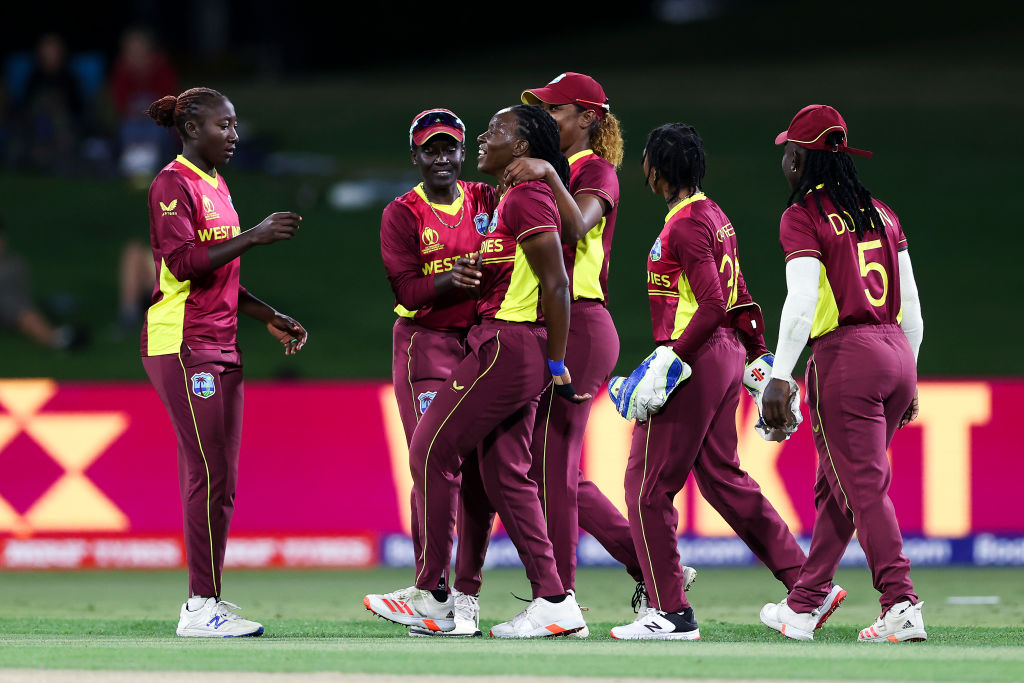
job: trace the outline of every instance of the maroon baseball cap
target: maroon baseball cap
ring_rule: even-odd
[[[465,133],[465,125],[454,112],[446,109],[437,108],[423,111],[416,115],[412,121],[409,132],[410,140],[410,146],[423,144],[431,137],[438,134],[449,134],[459,142],[463,142]]]
[[[802,108],[793,118],[787,130],[779,133],[775,140],[776,145],[792,142],[807,149],[849,153],[870,158],[873,152],[847,147],[848,133],[845,121],[836,109],[828,105],[814,104]],[[827,145],[825,139],[829,133],[836,130],[842,130],[843,140],[836,146]]]
[[[586,109],[593,110],[600,119],[610,108],[605,92],[599,83],[591,77],[584,74],[573,72],[567,72],[555,77],[546,87],[525,90],[521,95],[522,102],[526,104],[566,104],[575,103]]]

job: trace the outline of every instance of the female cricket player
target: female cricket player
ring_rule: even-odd
[[[181,608],[176,635],[191,637],[261,636],[264,627],[237,614],[238,606],[221,600],[224,553],[234,505],[242,421],[242,363],[237,341],[237,319],[239,311],[265,323],[270,334],[283,344],[287,356],[301,351],[309,336],[301,324],[253,296],[239,282],[240,256],[252,247],[293,238],[302,218],[291,211],[271,214],[257,226],[242,233],[226,182],[216,169],[230,162],[239,141],[234,105],[222,94],[209,88],[194,88],[177,95],[164,97],[151,104],[146,113],[163,127],[176,127],[183,143],[183,153],[159,172],[149,190],[150,233],[157,280],[141,336],[142,364],[171,418],[178,443],[179,480],[185,519],[184,531],[190,596]]]
[[[629,521],[651,607],[630,624],[613,628],[610,635],[619,639],[699,639],[699,628],[685,594],[676,537],[678,519],[673,501],[692,470],[702,494],[786,587],[792,586],[805,557],[793,535],[752,478],[739,467],[735,417],[746,355],[732,311],[748,310],[753,304],[740,271],[736,231],[722,209],[701,191],[706,162],[701,139],[693,126],[676,123],[663,125],[650,133],[641,159],[646,180],[653,193],[665,199],[669,212],[648,257],[648,291],[657,350],[637,371],[688,380],[669,394],[653,411],[638,412],[625,477],[625,487]],[[751,348],[764,349],[762,329],[745,327]]]
[[[477,286],[464,283],[460,258],[479,250],[498,199],[493,186],[459,180],[465,155],[465,125],[452,111],[438,108],[418,113],[410,125],[409,142],[413,164],[419,169],[424,181],[385,207],[381,225],[381,254],[396,300],[397,319],[393,331],[393,385],[407,439],[411,443],[414,428],[447,378],[466,355],[466,334],[477,321],[476,303],[470,294]],[[453,588],[455,629],[448,631],[433,631],[416,626],[410,627],[410,635],[436,635],[459,637],[480,635],[478,596],[482,580],[482,557],[488,544],[491,528],[488,522],[493,512],[484,492],[475,453],[466,454],[461,473],[459,513],[449,526],[457,525],[460,542]],[[413,486],[411,512],[414,550],[417,566],[423,561],[423,526],[417,516],[422,504],[423,491]],[[547,179],[559,203],[578,215],[578,209],[559,178]],[[425,463],[410,462],[411,471],[421,471]]]
[[[622,161],[624,144],[618,120],[612,113],[603,87],[591,76],[567,71],[543,87],[522,91],[522,102],[543,107],[559,126],[561,150],[570,163],[570,189],[583,217],[581,229],[572,232],[563,222],[562,250],[570,282],[571,310],[567,362],[577,370],[573,383],[582,391],[595,394],[611,374],[619,354],[619,337],[608,309],[608,272],[619,201],[619,184],[616,172]],[[566,590],[574,589],[579,527],[592,534],[615,559],[622,563],[639,588],[636,609],[646,609],[646,596],[642,593],[643,579],[627,520],[592,481],[586,480],[580,468],[583,439],[592,404],[552,400],[552,391],[542,397],[531,447],[532,459],[531,477],[537,482],[560,575]],[[555,170],[541,159],[519,158],[506,170],[506,184],[553,176]],[[697,571],[684,566],[688,589],[692,584]]]
[[[828,105],[810,105],[800,110],[774,142],[785,145],[781,168],[792,191],[780,224],[780,241],[786,260],[787,297],[783,308],[773,374],[763,396],[763,419],[776,429],[793,422],[787,406],[794,385],[791,372],[809,337],[812,348],[806,379],[811,426],[819,458],[815,490],[816,515],[809,554],[789,595],[781,603],[764,605],[761,622],[793,639],[812,640],[822,596],[834,590],[833,576],[855,530],[864,551],[883,610],[875,623],[859,632],[859,642],[918,641],[926,639],[921,607],[910,577],[910,562],[902,552],[902,537],[888,490],[892,472],[886,452],[895,432],[918,416],[916,361],[923,334],[923,320],[905,235],[896,213],[862,186],[850,154],[870,157],[872,153],[848,147],[848,129],[840,113]]]
[[[443,632],[454,628],[453,598],[439,587],[450,552],[449,520],[451,516],[453,481],[466,453],[479,445],[479,468],[489,502],[501,517],[524,563],[534,598],[524,612],[490,630],[493,637],[528,638],[567,634],[581,630],[586,624],[573,595],[564,590],[556,568],[535,483],[529,478],[531,433],[541,394],[553,380],[564,399],[580,402],[592,397],[575,393],[564,359],[569,323],[568,280],[562,259],[558,232],[561,223],[553,190],[544,183],[534,180],[503,192],[472,265],[479,259],[477,311],[482,321],[468,333],[468,355],[456,368],[417,425],[410,447],[414,461],[426,463],[423,469],[413,473],[415,485],[423,489],[424,561],[418,568],[415,586],[388,594],[365,596],[364,605],[376,614],[397,622]],[[568,163],[559,151],[557,126],[547,113],[537,108],[520,105],[497,112],[479,138],[478,169],[500,179],[515,157],[540,156],[559,168],[562,184],[568,181]],[[399,604],[404,615],[392,611],[386,603]]]

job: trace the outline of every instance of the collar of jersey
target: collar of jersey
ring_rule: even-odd
[[[702,192],[697,192],[675,205],[668,213],[665,219],[666,224],[672,217],[686,206],[697,201],[706,200],[706,195]]]
[[[824,188],[824,184],[819,184],[813,188],[809,189],[805,192],[805,196],[810,194],[817,190],[823,190]]]
[[[196,173],[198,176],[209,184],[215,189],[217,189],[219,185],[219,178],[216,174],[216,170],[214,168],[214,175],[211,176],[200,169],[182,155],[178,155],[175,160],[187,167]]]
[[[590,155],[594,155],[595,154],[592,149],[586,149],[572,155],[572,156],[568,158],[568,163],[571,165],[578,160]]]
[[[413,190],[429,205],[434,208],[442,211],[451,215],[457,214],[462,207],[465,193],[460,183],[458,186],[459,191],[459,195],[453,203],[445,205],[431,202],[427,197],[423,188],[425,183],[421,182]]]

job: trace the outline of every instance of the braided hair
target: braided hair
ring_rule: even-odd
[[[143,112],[154,120],[158,125],[169,128],[173,126],[177,128],[182,137],[185,138],[185,123],[189,120],[197,120],[200,115],[201,107],[226,98],[222,93],[210,88],[198,87],[187,90],[176,96],[165,96],[154,102]]]
[[[570,179],[570,171],[568,161],[561,151],[559,129],[553,117],[542,106],[521,104],[510,107],[509,111],[517,117],[518,122],[516,134],[530,145],[530,156],[548,161],[556,171],[563,184],[568,187]]]
[[[884,231],[884,225],[875,207],[868,189],[861,184],[853,161],[847,153],[816,150],[807,150],[803,169],[799,181],[788,199],[787,206],[797,203],[803,206],[807,192],[822,186],[848,229],[856,233],[859,241],[867,231]],[[826,137],[826,145],[833,146],[840,144],[845,136],[841,130],[830,132]],[[828,219],[819,194],[814,192],[814,197],[821,216]]]
[[[701,138],[694,127],[683,123],[672,123],[663,125],[651,131],[648,137],[641,161],[646,161],[649,169],[667,182],[671,191],[676,194],[685,189],[692,194],[700,190],[706,169],[706,161]],[[644,184],[648,184],[648,175]]]

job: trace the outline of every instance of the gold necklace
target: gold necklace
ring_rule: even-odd
[[[456,221],[452,224],[448,224],[435,209],[432,203],[427,196],[425,184],[423,187],[424,198],[426,196],[428,205],[434,215],[441,224],[449,229],[453,229],[460,225],[463,217],[466,203],[464,197]],[[456,201],[461,195],[461,191],[456,198]]]

